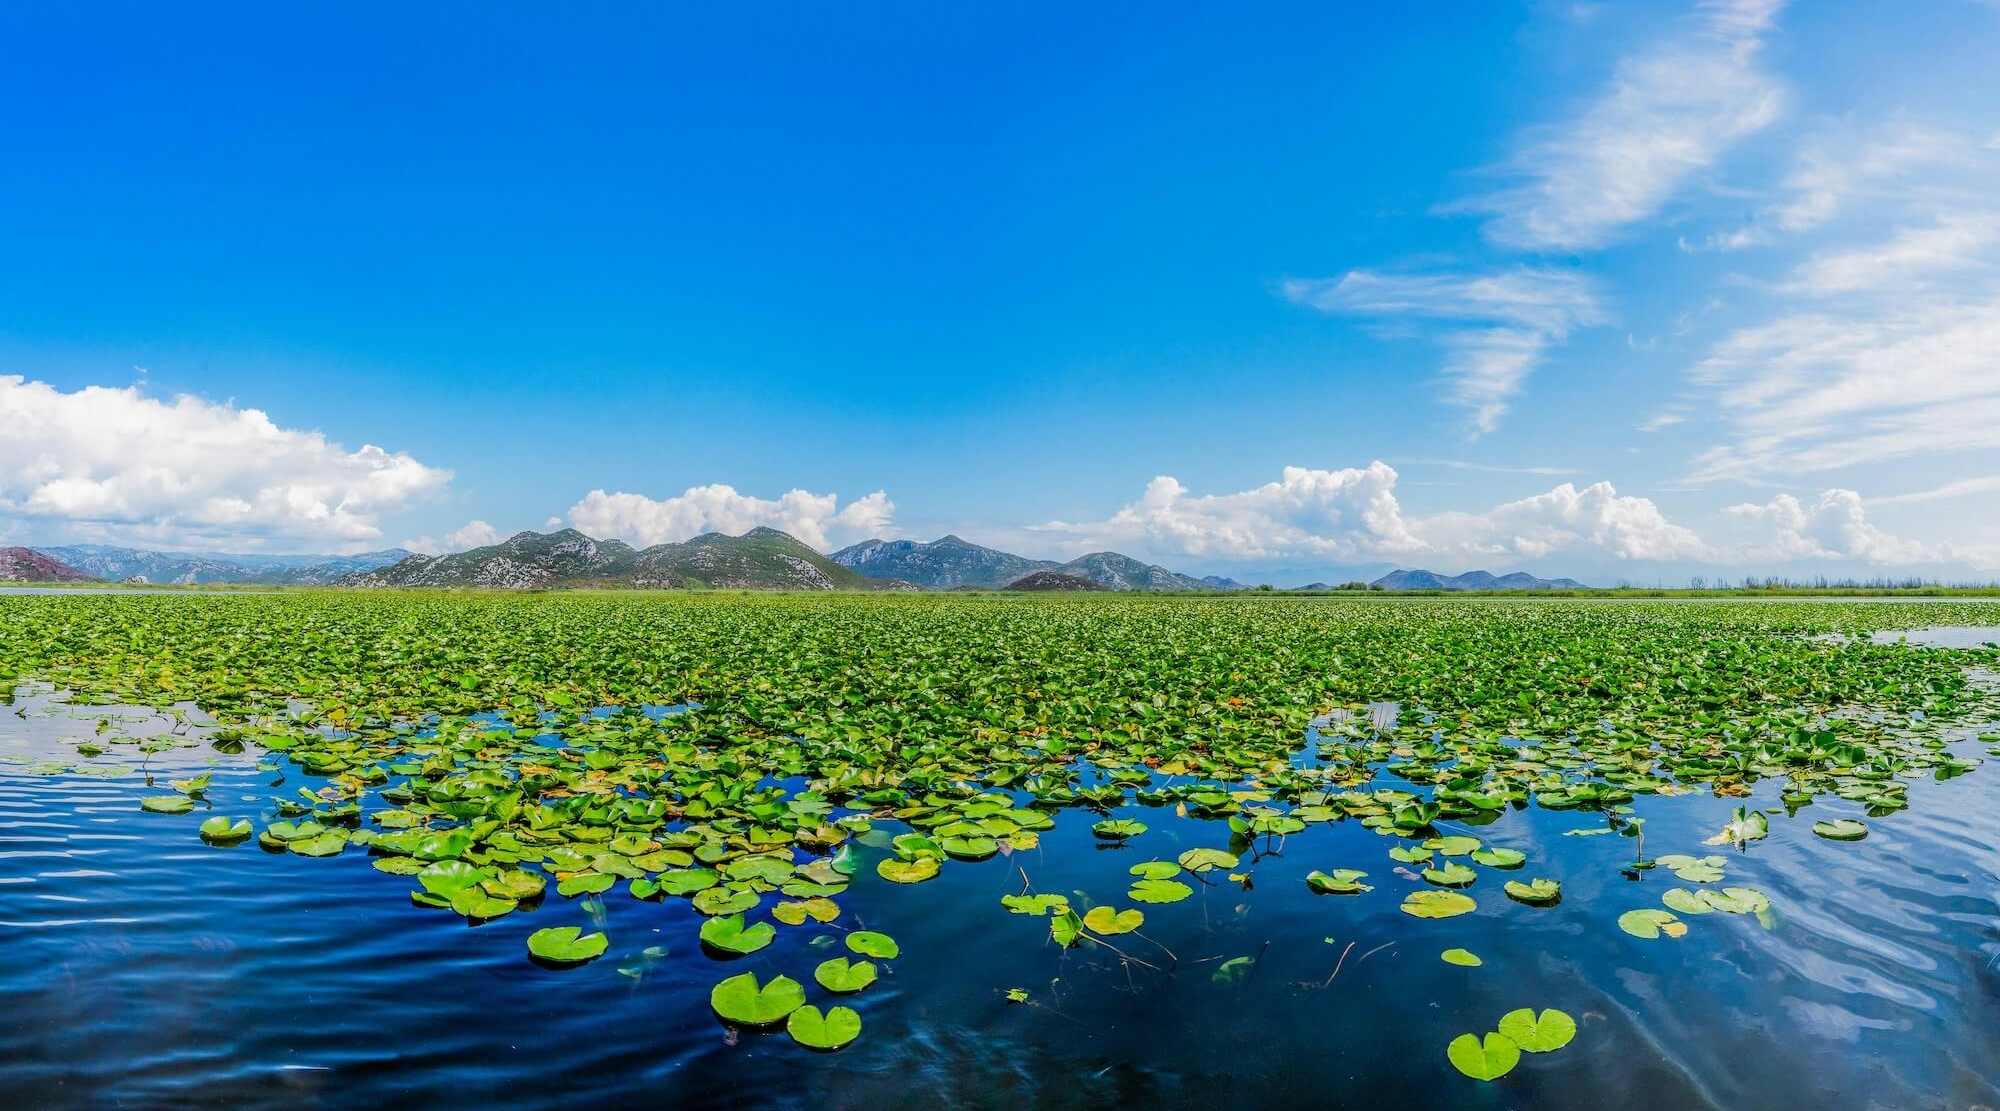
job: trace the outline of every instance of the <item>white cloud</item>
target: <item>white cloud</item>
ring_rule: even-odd
[[[373,445],[350,451],[318,432],[281,428],[261,411],[184,395],[168,401],[146,395],[140,387],[87,387],[70,393],[20,376],[0,376],[0,515],[72,538],[190,547],[221,545],[281,549],[307,544],[355,549],[381,537],[380,517],[442,491],[452,474]]]
[[[1911,293],[1925,288],[1934,278],[1956,271],[1987,268],[1984,251],[2000,237],[2000,216],[1985,212],[1943,214],[1931,227],[1899,228],[1887,242],[1871,246],[1816,254],[1798,267],[1783,287],[1785,292],[1813,296],[1882,292]]]
[[[1784,97],[1777,83],[1756,67],[1756,56],[1784,0],[1736,0],[1700,5],[1694,33],[1621,61],[1608,88],[1573,120],[1532,135],[1505,169],[1524,183],[1458,207],[1493,214],[1485,233],[1497,245],[1539,251],[1592,249],[1606,244],[1632,223],[1651,217],[1694,176],[1712,165],[1734,144],[1778,119]]]
[[[1893,536],[1867,521],[1862,498],[1852,490],[1828,489],[1809,506],[1790,494],[1782,494],[1765,504],[1745,504],[1728,507],[1729,514],[1769,525],[1772,533],[1770,539],[1747,549],[1741,557],[1768,561],[1851,560],[1884,565],[1905,565],[1936,562],[1956,555],[1949,545],[1934,546]]]
[[[1397,472],[1379,460],[1366,467],[1333,471],[1285,467],[1281,480],[1235,494],[1191,496],[1177,480],[1168,476],[1154,477],[1139,500],[1124,507],[1106,521],[1080,525],[1054,522],[1043,529],[1075,535],[1079,549],[1135,542],[1152,551],[1249,559],[1304,554],[1338,559],[1426,549],[1424,543],[1410,532],[1394,494]]]
[[[1545,493],[1504,504],[1484,513],[1449,512],[1425,519],[1418,526],[1434,545],[1446,550],[1538,560],[1561,553],[1594,553],[1620,560],[1658,561],[1704,559],[1712,553],[1702,539],[1691,530],[1670,522],[1649,498],[1618,494],[1610,482],[1598,482],[1582,488],[1566,482]]]
[[[1196,496],[1169,475],[1153,478],[1140,498],[1100,522],[1051,522],[1032,531],[1045,543],[1054,538],[1066,557],[1106,547],[1170,563],[1192,557],[1215,563],[1242,561],[1386,561],[1447,571],[1483,567],[1500,571],[1531,563],[1581,568],[1676,563],[1772,570],[1801,561],[1918,565],[1957,560],[1985,566],[1993,563],[1974,552],[1895,537],[1867,520],[1861,497],[1848,489],[1828,489],[1809,504],[1787,493],[1764,504],[1729,506],[1723,518],[1737,523],[1726,535],[1709,536],[1671,519],[1648,497],[1620,493],[1607,480],[1581,486],[1571,483],[1479,511],[1408,515],[1397,500],[1398,474],[1379,460],[1366,467],[1333,470],[1287,467],[1280,480],[1240,492]]]
[[[427,554],[464,551],[497,543],[505,537],[497,528],[482,520],[473,520],[446,536],[440,541],[427,536],[405,541],[402,546],[410,550]],[[559,519],[553,519],[556,526],[560,525]]]
[[[1693,532],[1669,522],[1649,499],[1620,495],[1605,481],[1581,489],[1567,482],[1546,493],[1507,503],[1483,513],[1450,512],[1424,517],[1406,516],[1396,497],[1397,471],[1379,460],[1366,467],[1330,471],[1288,466],[1279,481],[1238,493],[1190,496],[1179,481],[1164,475],[1151,480],[1143,496],[1102,522],[1046,524],[1044,531],[1066,536],[1071,551],[1131,544],[1157,556],[1198,556],[1234,560],[1308,557],[1340,560],[1421,558],[1449,566],[1493,559],[1538,560],[1552,555],[1575,554],[1621,560],[1694,559],[1707,554],[1707,548]]]
[[[1982,494],[2000,490],[2000,475],[1987,475],[1971,478],[1955,480],[1930,489],[1870,498],[1869,504],[1883,505],[1888,504],[1922,503]]]
[[[1890,459],[2000,447],[2000,216],[1984,211],[1942,211],[1926,225],[1900,227],[1877,243],[1817,252],[1776,289],[1781,298],[1771,318],[1725,334],[1689,372],[1728,428],[1729,440],[1696,456],[1691,475],[1698,480],[1783,476],[1871,464]]]
[[[1325,311],[1385,317],[1418,316],[1457,322],[1465,326],[1445,332],[1442,339],[1448,353],[1442,372],[1451,386],[1450,401],[1472,410],[1475,428],[1482,433],[1495,430],[1523,383],[1551,344],[1564,340],[1572,331],[1609,322],[1593,280],[1573,271],[1520,267],[1490,274],[1388,274],[1356,269],[1337,279],[1293,279],[1280,287],[1287,299]]]
[[[822,551],[863,539],[891,535],[894,505],[882,490],[840,506],[836,494],[813,494],[797,488],[772,501],[741,494],[729,485],[716,484],[690,488],[678,496],[658,500],[639,494],[593,490],[568,510],[569,524],[594,537],[623,539],[643,546],[682,541],[709,531],[738,534],[761,525],[779,529]]]

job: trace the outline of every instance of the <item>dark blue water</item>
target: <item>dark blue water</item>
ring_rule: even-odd
[[[1038,850],[945,867],[941,878],[906,888],[881,881],[866,858],[833,927],[780,927],[777,944],[736,962],[704,956],[687,902],[559,898],[480,926],[408,903],[413,881],[375,871],[359,848],[329,860],[202,845],[193,834],[204,814],[145,814],[134,800],[211,766],[214,812],[270,818],[270,801],[312,781],[199,741],[147,755],[124,743],[86,760],[75,752],[103,714],[29,695],[0,711],[0,1107],[524,1108],[553,1106],[812,1109],[1214,1107],[1901,1109],[2000,1105],[2000,776],[1994,768],[1910,787],[1911,810],[1870,821],[1867,841],[1835,844],[1808,832],[1812,819],[1862,816],[1852,804],[1824,799],[1730,859],[1728,883],[1762,889],[1775,905],[1769,928],[1745,914],[1692,917],[1686,939],[1641,941],[1616,929],[1619,912],[1658,904],[1670,874],[1621,875],[1639,845],[1627,836],[1565,836],[1604,825],[1599,815],[1529,809],[1468,833],[1530,855],[1520,872],[1480,870],[1473,916],[1421,922],[1396,909],[1419,881],[1396,874],[1386,840],[1351,822],[1314,825],[1242,864],[1251,886],[1217,881],[1180,904],[1146,906],[1143,933],[1113,939],[1140,966],[1103,949],[1057,950],[1043,920],[1005,913],[998,900],[1024,886],[1124,905],[1130,864],[1229,841],[1225,826],[1139,805],[1117,810],[1152,827],[1124,847],[1103,847],[1082,812],[1062,813]],[[742,968],[806,981],[840,926],[892,933],[904,951],[873,988],[843,1000],[863,1015],[862,1038],[838,1054],[811,1054],[781,1035],[733,1035],[709,1014],[709,986]],[[1469,1081],[1446,1064],[1445,1044],[1519,1006],[1560,1007],[1580,1020],[1576,1042],[1489,1085]],[[1755,799],[1642,799],[1647,853],[1697,852],[1737,804],[1778,806],[1770,781]],[[524,956],[528,932],[565,923],[606,930],[608,956],[566,972],[540,968]],[[1501,881],[1535,874],[1563,881],[1563,903],[1542,911],[1505,899]],[[1376,890],[1353,898],[1312,894],[1306,872],[1364,868]],[[153,736],[174,721],[125,711],[117,732]],[[1479,969],[1445,965],[1438,953],[1456,945],[1484,958]],[[1241,978],[1216,977],[1226,960],[1252,958]],[[131,769],[112,779],[72,768]]]

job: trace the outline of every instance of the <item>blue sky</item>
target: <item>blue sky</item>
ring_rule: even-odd
[[[1539,569],[1603,581],[1746,572],[2000,575],[2000,379],[2000,8],[1967,0],[1863,4],[1735,0],[1705,4],[1263,5],[841,5],[20,7],[0,12],[0,245],[0,539],[275,551],[454,546],[554,521],[646,543],[770,522],[827,547],[872,534],[961,535],[1041,556],[1111,547],[1192,570],[1303,578],[1380,564]]]

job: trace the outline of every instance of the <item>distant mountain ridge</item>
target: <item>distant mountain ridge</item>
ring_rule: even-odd
[[[1544,579],[1522,572],[1515,572],[1498,576],[1483,570],[1470,571],[1454,576],[1447,576],[1424,569],[1408,570],[1397,569],[1374,581],[1370,586],[1388,591],[1411,590],[1430,590],[1470,592],[1587,589],[1583,584],[1570,578]]]
[[[375,588],[398,587],[535,589],[574,587],[781,589],[804,590],[865,589],[909,589],[908,584],[866,578],[836,563],[790,535],[761,526],[736,537],[712,532],[683,542],[636,549],[620,540],[598,540],[571,528],[551,533],[521,532],[498,544],[437,556],[413,555],[391,566],[344,576],[338,585]]]
[[[91,574],[62,562],[40,551],[24,547],[0,547],[0,581],[44,583],[53,582],[85,582],[95,580]]]
[[[952,534],[931,542],[871,539],[835,551],[827,558],[866,577],[904,580],[930,590],[976,589],[997,589],[1033,572],[1058,568],[1056,561],[1031,559],[968,542]]]
[[[930,590],[977,589],[1010,589],[1027,576],[1043,572],[1084,580],[1107,590],[1192,591],[1243,589],[1242,585],[1221,578],[1197,579],[1114,552],[1091,553],[1063,563],[1029,558],[978,545],[949,534],[933,542],[870,539],[836,551],[829,559],[867,577],[896,579]]]
[[[139,578],[156,585],[244,584],[249,585],[327,585],[358,571],[367,571],[392,564],[412,555],[402,548],[351,555],[280,555],[164,552],[94,544],[42,547],[39,552],[97,578],[118,582]]]

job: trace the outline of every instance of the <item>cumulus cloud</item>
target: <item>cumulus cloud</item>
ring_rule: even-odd
[[[58,532],[74,538],[182,546],[237,545],[256,548],[282,548],[310,544],[355,549],[381,537],[380,518],[443,490],[452,473],[370,444],[351,451],[319,432],[281,428],[261,411],[184,395],[169,401],[149,396],[139,387],[89,387],[70,392],[18,376],[0,376],[0,519],[12,518],[40,533]]]
[[[1765,524],[1771,535],[1743,553],[1746,557],[1775,561],[1837,559],[1888,565],[1904,565],[1935,562],[1955,555],[1949,544],[1935,546],[1894,537],[1868,521],[1862,499],[1854,490],[1828,489],[1809,505],[1790,494],[1780,494],[1768,503],[1734,505],[1726,510],[1732,515]]]
[[[1700,4],[1689,33],[1621,61],[1609,86],[1572,120],[1531,134],[1505,169],[1522,183],[1458,207],[1492,214],[1485,233],[1497,245],[1540,251],[1590,249],[1606,245],[1628,226],[1652,216],[1692,178],[1712,165],[1736,142],[1767,127],[1781,115],[1782,88],[1756,65],[1757,55],[1785,0],[1729,0]]]
[[[1501,505],[1482,513],[1450,512],[1427,516],[1406,515],[1396,497],[1397,471],[1379,460],[1366,467],[1331,470],[1287,467],[1279,481],[1238,493],[1190,496],[1180,482],[1165,475],[1151,480],[1143,496],[1100,523],[1053,522],[1042,529],[1067,536],[1073,549],[1135,544],[1154,554],[1236,559],[1303,557],[1331,559],[1397,559],[1417,556],[1454,564],[1498,557],[1533,561],[1559,554],[1595,555],[1618,560],[1697,559],[1710,553],[1696,534],[1667,520],[1650,499],[1618,494],[1608,481],[1580,488],[1565,482],[1546,493]]]
[[[1899,538],[1868,521],[1861,497],[1851,490],[1830,489],[1808,504],[1789,494],[1725,511],[1737,526],[1729,535],[1711,537],[1672,519],[1649,497],[1620,493],[1608,480],[1585,485],[1569,483],[1480,511],[1450,511],[1426,515],[1405,513],[1396,496],[1397,471],[1379,460],[1365,467],[1327,470],[1288,466],[1280,480],[1237,493],[1193,495],[1172,476],[1155,477],[1140,497],[1100,522],[1051,522],[1034,530],[1043,540],[1056,539],[1067,554],[1112,547],[1156,559],[1203,558],[1213,562],[1270,560],[1389,561],[1444,570],[1566,561],[1577,566],[1675,563],[1770,567],[1801,561],[1840,561],[1880,565],[1921,565],[1953,560],[1990,564],[1976,553]]]
[[[1489,274],[1438,273],[1397,275],[1356,269],[1337,279],[1292,279],[1281,284],[1287,299],[1327,312],[1359,314],[1381,318],[1412,316],[1452,321],[1461,326],[1443,332],[1442,341],[1448,353],[1442,371],[1451,388],[1450,401],[1471,410],[1479,432],[1495,431],[1523,382],[1551,346],[1578,329],[1609,322],[1593,280],[1576,272],[1532,267],[1521,267]]]
[[[863,539],[892,535],[894,505],[882,490],[840,505],[836,494],[815,494],[796,488],[773,500],[744,495],[728,485],[716,484],[690,488],[679,495],[658,500],[641,494],[592,491],[568,510],[569,523],[587,534],[602,538],[618,538],[641,545],[680,542],[709,531],[737,534],[759,526],[775,527],[822,551]]]
[[[428,536],[405,541],[403,547],[415,551],[428,554],[464,551],[497,543],[504,538],[503,534],[494,526],[483,520],[472,520],[460,528],[446,535],[441,541]],[[558,519],[554,524],[559,527],[560,523]]]
[[[1365,467],[1332,471],[1287,466],[1280,480],[1251,490],[1231,494],[1191,496],[1177,480],[1168,476],[1154,477],[1139,500],[1124,507],[1106,521],[1089,524],[1050,523],[1044,529],[1078,537],[1086,547],[1138,542],[1150,550],[1246,559],[1305,554],[1336,558],[1425,550],[1427,545],[1410,531],[1394,494],[1397,472],[1380,460]]]

